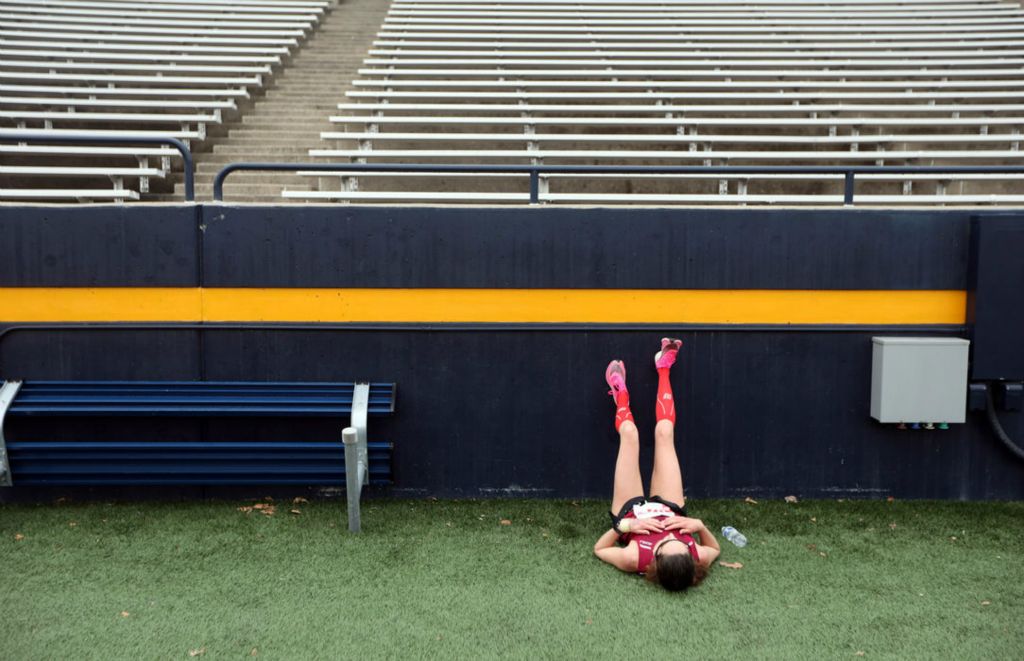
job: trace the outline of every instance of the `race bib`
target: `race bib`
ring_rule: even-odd
[[[661,503],[651,502],[640,504],[633,505],[633,513],[636,519],[643,519],[664,516],[672,516],[673,512],[669,507]]]

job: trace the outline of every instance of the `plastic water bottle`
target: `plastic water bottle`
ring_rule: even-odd
[[[740,548],[747,546],[747,538],[732,526],[726,526],[722,528],[722,535],[736,546]]]

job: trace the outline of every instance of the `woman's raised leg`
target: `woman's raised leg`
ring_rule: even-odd
[[[631,498],[643,495],[643,488],[639,465],[639,434],[629,407],[629,396],[625,381],[625,367],[621,361],[612,361],[606,371],[606,376],[616,407],[615,426],[620,438],[619,448],[616,461],[611,511],[617,515],[622,506]]]
[[[671,367],[675,361],[682,341],[665,337],[662,341],[662,349],[654,358],[659,377],[658,397],[656,407],[655,448],[654,463],[651,482],[651,496],[658,496],[681,506],[685,505],[682,474],[675,448],[674,431],[676,417],[674,397],[669,376]]]

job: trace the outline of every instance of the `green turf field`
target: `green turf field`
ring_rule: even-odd
[[[704,585],[684,595],[671,595],[599,562],[590,549],[607,522],[604,501],[367,501],[362,536],[343,531],[343,502],[298,503],[277,499],[272,515],[237,509],[245,503],[0,506],[0,658],[8,659],[339,658],[683,658],[920,658],[1021,659],[1024,646],[1024,503],[958,503],[862,501],[759,502],[725,501],[690,502],[691,513],[716,528],[733,523],[752,541],[742,550],[723,542],[722,561],[743,563],[739,570],[717,566]]]

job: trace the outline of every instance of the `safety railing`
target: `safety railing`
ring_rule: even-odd
[[[355,174],[362,172],[457,174],[521,174],[529,176],[530,204],[540,204],[540,179],[543,174],[589,175],[598,174],[681,174],[762,175],[767,174],[844,175],[844,205],[852,205],[854,201],[855,176],[869,174],[1024,174],[1024,165],[981,165],[967,166],[943,165],[921,166],[807,166],[793,165],[765,166],[685,166],[625,165],[524,165],[377,163],[229,163],[217,173],[213,185],[214,201],[223,201],[223,188],[225,180],[231,173],[239,171],[303,171],[348,172]]]
[[[190,148],[179,139],[167,136],[135,135],[129,133],[114,136],[87,132],[88,131],[55,134],[43,131],[7,130],[0,132],[0,141],[9,141],[29,143],[72,144],[155,144],[172,146],[181,154],[184,162],[184,192],[186,201],[194,201],[194,164]]]

